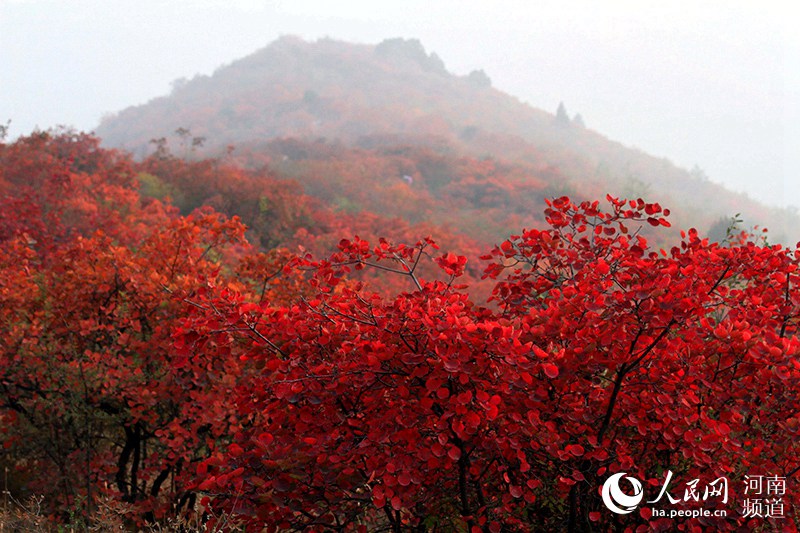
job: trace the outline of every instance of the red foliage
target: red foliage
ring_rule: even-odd
[[[92,512],[101,494],[135,504],[138,511],[152,518],[172,513],[190,497],[183,487],[188,463],[203,457],[213,430],[187,407],[197,398],[211,392],[207,382],[210,374],[235,375],[236,360],[198,367],[191,361],[174,356],[171,333],[201,283],[230,284],[218,272],[236,259],[232,244],[243,247],[244,226],[210,211],[180,218],[157,202],[141,207],[128,162],[113,152],[98,151],[90,138],[41,134],[0,148],[0,158],[8,186],[4,193],[6,230],[0,239],[0,422],[3,426],[4,464],[15,467],[10,476],[23,482],[28,493],[43,495],[52,511]],[[206,404],[204,411],[219,414],[225,409]]]
[[[191,510],[195,496],[211,510],[232,512],[252,530],[425,530],[505,531],[670,528],[723,530],[758,526],[740,513],[744,475],[785,476],[784,518],[774,520],[776,528],[795,530],[799,463],[798,252],[742,239],[728,247],[708,243],[691,230],[669,251],[652,249],[639,230],[664,231],[668,210],[642,200],[574,203],[566,196],[549,201],[543,226],[510,237],[486,254],[485,282],[495,286],[485,307],[469,286],[477,262],[411,235],[423,226],[396,224],[401,241],[372,236],[377,215],[339,215],[319,210],[292,185],[208,163],[148,162],[138,170],[156,173],[200,208],[187,215],[138,195],[132,163],[117,153],[100,150],[90,137],[40,135],[0,147],[3,214],[0,237],[0,420],[6,462],[29,475],[14,474],[28,490],[45,494],[54,513],[91,512],[101,494],[131,503],[142,520]],[[668,469],[680,480],[727,478],[732,489],[727,518],[661,518],[645,505],[636,513],[616,516],[603,507],[598,491],[610,474],[624,472],[642,481],[651,500]],[[304,237],[317,253],[249,248],[241,221],[215,213],[208,203],[246,217],[249,194],[257,195],[257,233],[283,239],[290,233]],[[333,254],[319,254],[323,244],[336,244]]]
[[[99,149],[97,139],[86,135],[67,132],[57,135],[49,133],[37,133],[11,144],[0,144],[0,241],[22,234],[42,251],[78,234],[86,235],[101,227],[114,238],[129,240],[135,237],[136,225],[147,215],[138,206],[138,196],[134,189],[133,171],[129,160],[116,152]]]
[[[413,266],[431,243],[410,247],[342,240],[341,251],[325,261],[302,261],[301,268],[314,268],[317,295],[289,307],[239,306],[234,297],[219,296],[184,323],[179,337],[192,353],[229,353],[256,363],[263,371],[239,387],[233,401],[245,421],[198,471],[198,488],[212,497],[210,504],[241,514],[256,530],[267,525],[291,529],[409,529],[427,524],[466,529],[550,530],[646,523],[660,529],[677,523],[645,512],[616,519],[602,507],[597,491],[609,473],[625,470],[657,487],[666,468],[685,479],[727,477],[741,502],[743,475],[756,472],[792,477],[798,470],[797,395],[800,366],[797,362],[798,279],[795,252],[748,243],[726,249],[699,239],[693,230],[671,252],[650,250],[634,226],[644,221],[667,226],[659,205],[610,199],[611,211],[602,211],[597,202],[575,205],[566,197],[553,200],[546,214],[550,229],[526,231],[495,248],[485,275],[499,280],[494,295],[500,306],[496,312],[473,304],[464,290],[454,285],[417,279]],[[414,278],[420,289],[385,298],[350,285],[337,289],[350,270],[370,265]],[[209,322],[248,333],[242,343],[221,345],[200,334]],[[748,521],[731,509],[727,521],[710,518],[691,523],[714,529],[740,528]],[[449,253],[436,261],[454,277],[463,259]],[[798,495],[786,494],[787,510]],[[779,523],[793,528],[793,517]]]

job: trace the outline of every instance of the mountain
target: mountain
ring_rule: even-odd
[[[284,37],[249,56],[222,67],[210,75],[175,81],[171,94],[105,118],[96,130],[106,146],[125,148],[141,158],[152,151],[158,138],[186,156],[231,154],[230,145],[238,162],[254,166],[265,164],[343,209],[388,210],[394,215],[414,217],[414,209],[389,205],[403,179],[418,198],[409,199],[433,213],[437,222],[457,225],[481,213],[481,203],[502,211],[504,198],[524,204],[509,207],[521,216],[512,223],[530,223],[524,214],[540,212],[542,198],[564,194],[585,199],[603,198],[606,194],[657,201],[671,209],[673,227],[695,227],[720,239],[731,217],[739,212],[745,224],[770,227],[770,241],[797,241],[800,219],[792,212],[768,207],[707,180],[701,172],[678,168],[669,161],[619,144],[586,127],[579,115],[571,120],[562,104],[556,115],[535,108],[493,87],[490,78],[481,70],[460,77],[449,72],[437,54],[427,52],[418,40],[390,39],[376,45],[353,44],[327,39],[310,42],[294,37]],[[504,169],[489,176],[477,171],[467,180],[463,157],[478,165],[487,160]],[[442,200],[453,200],[453,181],[468,205],[454,208]],[[365,171],[376,173],[354,181],[352,174]],[[507,232],[507,221],[494,221]],[[487,234],[500,238],[490,227]]]

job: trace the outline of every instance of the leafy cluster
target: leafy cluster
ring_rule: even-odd
[[[658,518],[644,504],[636,514],[614,515],[601,504],[599,488],[611,473],[626,472],[653,488],[662,485],[667,468],[682,480],[728,478],[733,502],[741,502],[744,475],[771,474],[786,477],[785,516],[774,525],[793,531],[799,522],[792,509],[800,502],[795,479],[800,470],[798,324],[800,309],[799,251],[740,239],[721,247],[688,230],[671,249],[652,249],[640,228],[667,228],[668,209],[642,200],[575,203],[565,196],[548,201],[542,226],[512,235],[479,259],[442,250],[432,238],[396,240],[360,233],[358,216],[329,217],[291,184],[226,167],[217,161],[188,163],[168,158],[135,163],[86,136],[39,134],[0,147],[0,436],[16,493],[44,494],[52,520],[96,513],[100,502],[116,501],[131,507],[131,522],[165,521],[180,516],[203,517],[209,530],[219,526],[213,516],[230,517],[249,531],[461,531],[721,530],[761,527],[766,521],[746,518],[730,503],[728,518]],[[300,235],[313,244],[294,252],[276,246]],[[482,301],[472,290],[476,283],[491,284],[491,297]],[[259,246],[248,244],[246,221]],[[321,253],[325,242],[335,244],[333,253]]]

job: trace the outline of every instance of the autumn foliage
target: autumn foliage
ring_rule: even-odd
[[[787,478],[786,515],[774,527],[795,531],[800,446],[798,334],[800,307],[798,252],[742,236],[727,245],[712,244],[690,229],[669,249],[652,249],[640,228],[662,231],[670,214],[657,203],[608,197],[602,202],[549,199],[541,225],[510,236],[478,258],[402,227],[402,240],[373,235],[364,221],[388,222],[377,215],[327,213],[292,184],[211,161],[188,163],[173,158],[135,163],[86,136],[39,134],[0,147],[0,418],[3,455],[18,493],[45,494],[54,521],[75,513],[91,514],[101,497],[129,503],[131,524],[193,513],[234,516],[250,531],[577,531],[623,529],[731,530],[764,526],[764,519],[745,519],[731,502],[727,519],[653,518],[646,506],[631,515],[614,515],[603,506],[598,490],[611,473],[626,472],[657,488],[667,468],[682,479],[727,477],[736,503],[746,474],[777,474]],[[492,297],[482,301],[472,287],[489,283]]]

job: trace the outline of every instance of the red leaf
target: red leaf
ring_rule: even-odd
[[[460,459],[461,455],[461,451],[458,447],[452,446],[451,446],[448,451],[448,456],[454,461],[456,461]]]
[[[559,374],[559,370],[557,366],[553,364],[547,363],[543,363],[542,368],[546,376],[554,380]]]

